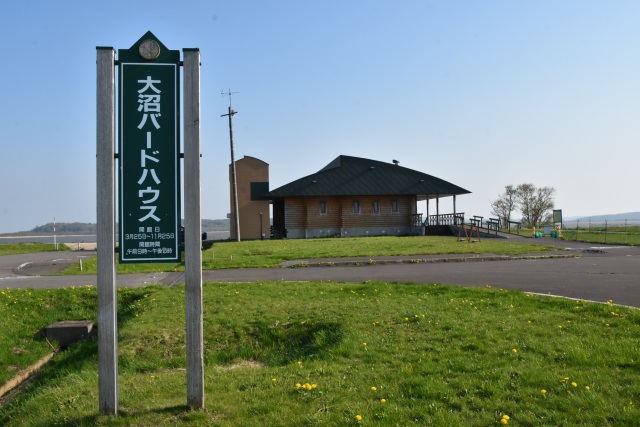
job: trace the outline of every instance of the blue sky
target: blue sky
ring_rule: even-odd
[[[223,219],[230,210],[228,171],[230,156],[226,111],[229,99],[220,92],[233,90],[235,155],[237,160],[248,154],[269,163],[272,189],[319,170],[340,154],[391,162],[445,179],[473,192],[458,198],[458,210],[470,215],[489,215],[491,202],[510,184],[530,183],[556,188],[556,204],[566,217],[640,211],[637,185],[640,154],[640,58],[636,53],[640,42],[640,2],[634,1],[375,1],[153,1],[10,1],[4,2],[0,22],[4,64],[0,71],[0,137],[2,141],[0,205],[0,232],[23,231],[48,222],[95,222],[95,136],[96,46],[128,49],[149,29],[171,49],[200,48],[202,63],[202,217]],[[451,212],[450,202],[442,201],[441,212]]]

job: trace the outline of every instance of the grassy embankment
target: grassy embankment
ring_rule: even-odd
[[[500,239],[484,239],[477,243],[458,242],[456,237],[388,237],[309,239],[249,241],[235,242],[228,241],[218,242],[203,252],[203,269],[262,267],[278,267],[283,261],[326,258],[397,256],[415,256],[441,254],[486,254],[517,255],[548,252],[558,249],[552,246],[515,243]],[[118,265],[118,273],[134,273],[184,270],[184,263],[150,263]],[[78,265],[69,268],[62,274],[94,274],[96,270],[96,257],[83,261],[83,272]]]
[[[10,243],[8,244],[0,244],[0,256],[13,255],[31,253],[41,252],[56,251],[54,244],[36,243]],[[58,250],[65,251],[69,249],[65,244],[58,245]]]
[[[9,405],[0,409],[0,424],[14,426],[80,425],[203,426],[449,426],[497,426],[506,414],[510,425],[634,426],[640,418],[639,352],[640,346],[640,312],[623,307],[541,297],[503,290],[392,283],[268,283],[204,284],[204,325],[206,408],[200,412],[186,409],[184,287],[153,287],[119,290],[119,416],[108,417],[98,414],[97,339],[87,340],[58,355]],[[42,335],[42,329],[54,321],[66,319],[96,319],[96,289],[90,287],[49,290],[3,290],[0,296],[0,317],[4,320],[0,343],[0,381],[4,381],[50,350]]]

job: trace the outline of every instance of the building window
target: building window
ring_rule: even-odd
[[[320,201],[319,205],[319,209],[320,215],[326,215],[327,213],[327,202],[325,201]]]
[[[391,201],[391,209],[392,213],[399,213],[399,211],[398,200],[395,199]]]
[[[358,200],[353,200],[352,205],[352,213],[357,215],[360,214],[360,201]]]
[[[375,214],[379,214],[380,212],[380,203],[378,200],[374,200],[372,206],[372,213]]]

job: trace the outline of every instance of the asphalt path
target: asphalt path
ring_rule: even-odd
[[[288,263],[288,268],[252,268],[203,271],[203,281],[208,282],[308,281],[338,281],[359,282],[370,281],[432,283],[469,286],[486,286],[603,302],[611,300],[617,304],[640,307],[640,247],[598,245],[561,241],[557,239],[527,239],[525,243],[554,244],[566,250],[549,254],[537,254],[512,258],[488,255],[476,256],[471,255],[396,257],[320,260],[303,260]],[[68,251],[0,257],[0,288],[56,288],[69,286],[96,285],[96,275],[64,276],[44,276],[53,273],[96,253],[89,251],[68,252]],[[156,283],[171,285],[184,281],[184,273],[152,273],[142,274],[117,275],[118,286],[137,287]]]

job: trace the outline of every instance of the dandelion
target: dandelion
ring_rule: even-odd
[[[377,391],[377,387],[375,386],[371,386],[371,391]]]
[[[513,348],[512,351],[513,353],[517,353],[519,351],[515,348]]]
[[[577,387],[577,383],[576,382],[572,382],[571,384],[573,387]]]
[[[546,395],[547,391],[544,389],[542,389],[541,392],[542,395]]]
[[[404,318],[405,321],[409,321],[409,318],[407,317]]]
[[[500,421],[501,424],[506,425],[509,421],[510,418],[509,415],[505,414],[502,417],[502,419]]]
[[[383,405],[384,404],[387,402],[386,399],[382,398],[381,397],[380,401]]]
[[[302,385],[300,383],[296,383],[295,386],[296,389],[298,389],[302,388]]]
[[[302,365],[302,361],[298,361],[297,363],[300,367]]]
[[[590,390],[590,386],[585,386],[586,391],[587,390]]]
[[[275,382],[273,383],[277,382],[277,378],[273,377],[275,378],[272,378],[272,382]]]
[[[363,342],[363,346],[366,347],[367,345],[367,343],[365,342]]]
[[[362,416],[358,414],[358,415],[355,416],[355,418],[358,422],[362,421],[363,417]]]

